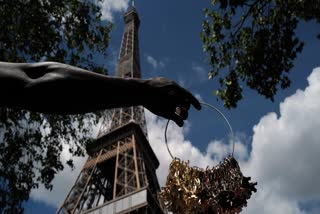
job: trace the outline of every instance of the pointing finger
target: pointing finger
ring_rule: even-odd
[[[182,127],[184,124],[182,117],[175,113],[172,115],[172,120],[180,127]]]
[[[198,110],[202,109],[201,108],[201,105],[197,98],[194,97],[191,93],[187,91],[188,95],[188,98],[191,104]]]

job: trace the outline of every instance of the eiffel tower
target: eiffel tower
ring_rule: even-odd
[[[61,206],[56,213],[60,214],[71,213],[101,214],[105,213],[109,214],[136,213],[166,213],[161,204],[159,198],[160,187],[156,175],[156,170],[159,166],[159,162],[152,149],[148,141],[144,110],[141,106],[130,107],[115,109],[106,114],[98,134],[98,138],[86,148],[89,156],[74,184]],[[138,30],[140,23],[139,17],[136,9],[133,4],[124,15],[125,27],[116,69],[116,76],[126,78],[141,78],[138,39]]]

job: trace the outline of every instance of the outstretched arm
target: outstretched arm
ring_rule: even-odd
[[[189,92],[178,85],[174,82],[164,78],[154,78],[145,80],[139,79],[129,79],[105,76],[91,72],[75,67],[59,63],[52,62],[34,63],[30,64],[26,63],[8,63],[0,62],[0,86],[1,96],[0,107],[16,107],[45,113],[62,114],[74,114],[90,112],[105,109],[138,105],[142,105],[147,108],[152,112],[163,117],[174,120],[178,125],[183,126],[183,120],[187,118],[188,114],[188,110],[191,104],[198,109],[200,109],[200,105],[196,98]],[[181,110],[181,116],[175,115],[175,109],[179,106]]]

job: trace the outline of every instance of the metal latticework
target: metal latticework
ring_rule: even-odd
[[[134,135],[125,138],[125,142],[118,141],[117,150],[116,162],[115,175],[115,182],[113,196],[114,198],[122,196],[141,188],[142,187],[146,186],[147,181],[146,176],[144,163],[140,153],[136,150],[135,137]],[[126,149],[123,151],[120,150],[125,147],[130,147],[130,149]]]
[[[155,171],[159,164],[158,160],[153,152],[149,143],[139,124],[132,122],[126,125],[116,129],[100,138],[95,142],[88,146],[87,150],[90,156],[81,171],[74,185],[71,189],[64,202],[57,213],[94,213],[94,210],[101,209],[109,210],[101,213],[129,213],[137,209],[147,213],[163,213],[162,209],[159,203],[158,196],[160,189],[156,176]],[[141,200],[140,194],[145,194],[145,200]],[[136,206],[129,206],[128,203],[132,205],[136,203]],[[123,207],[124,202],[128,205]],[[123,202],[124,198],[128,199]]]
[[[105,116],[99,131],[98,137],[100,137],[109,132],[119,127],[134,121],[136,123],[138,123],[146,136],[147,138],[147,132],[145,116],[144,112],[144,108],[141,106],[133,106],[135,107],[131,107],[114,109],[108,112],[110,114]],[[108,124],[108,119],[110,119],[109,122]]]
[[[160,189],[155,171],[159,165],[159,163],[147,139],[147,131],[144,110],[142,106],[129,107],[107,110],[101,124],[96,141],[88,145],[87,150],[89,157],[82,169],[75,183],[57,213],[106,213],[110,214],[123,213],[164,213],[159,202],[159,195]],[[124,18],[126,24],[121,46],[116,72],[116,76],[127,78],[141,78],[140,70],[138,40],[138,29],[140,21],[135,8],[131,7],[125,15]]]
[[[140,22],[136,9],[133,7],[125,14],[124,19],[126,24],[125,27],[125,31],[123,35],[116,71],[116,76],[124,78],[141,78],[140,63],[139,49],[138,38],[138,30]],[[147,132],[146,127],[144,110],[142,106],[134,106],[136,107],[131,107],[115,109],[110,111],[105,115],[101,126],[98,135],[100,137],[109,132],[120,126],[124,125],[131,121],[134,121],[140,125],[147,137]],[[110,113],[112,118],[110,121]]]

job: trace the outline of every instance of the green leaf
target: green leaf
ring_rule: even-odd
[[[249,88],[256,91],[267,99],[273,100],[279,88],[283,89],[290,86],[290,79],[286,74],[290,72],[298,55],[303,49],[304,44],[295,33],[299,22],[312,21],[320,22],[320,3],[309,4],[306,0],[298,1],[292,1],[288,4],[281,1],[251,1],[247,0],[235,1],[223,1],[211,1],[211,3],[205,10],[205,15],[202,27],[201,39],[203,43],[203,50],[207,54],[208,60],[211,70],[208,74],[209,79],[217,80],[220,84],[219,93],[219,97],[224,103],[227,108],[233,108],[237,106],[237,102],[242,99],[242,90],[238,82],[245,84]],[[320,33],[318,37],[320,40]]]

